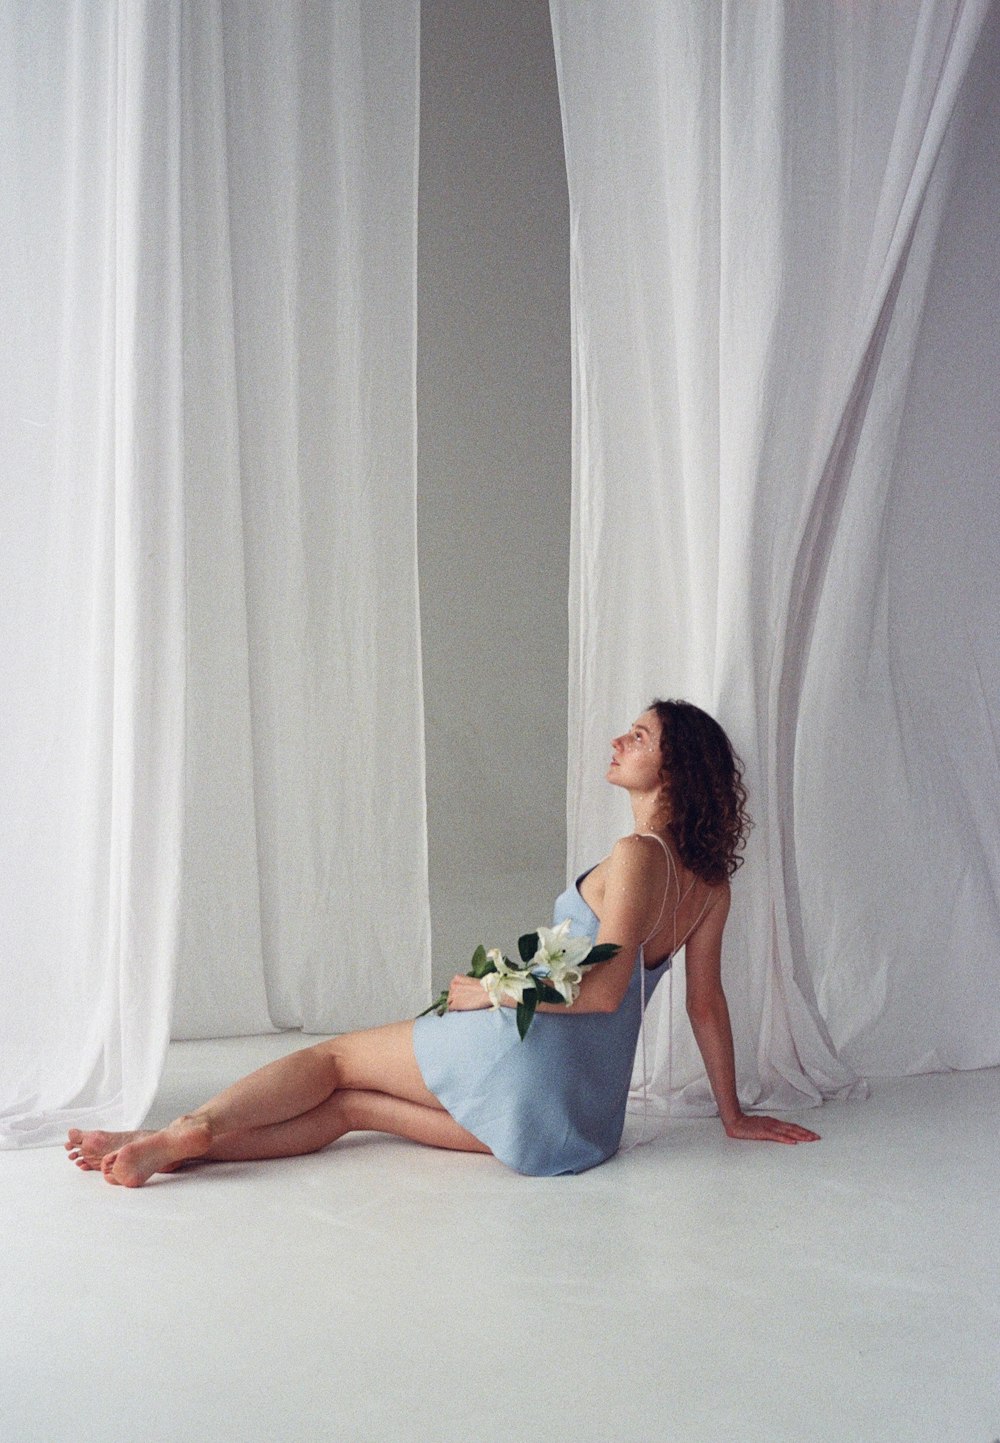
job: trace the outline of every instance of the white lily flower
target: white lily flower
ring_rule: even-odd
[[[572,1005],[578,996],[582,975],[579,964],[590,954],[593,945],[589,939],[569,935],[570,920],[568,919],[553,928],[541,927],[537,928],[538,938],[538,948],[530,966],[533,973],[543,979],[559,993],[567,1005]]]
[[[566,966],[561,960],[551,964],[549,970],[543,980],[561,994],[567,1005],[571,1005],[576,999],[582,979],[582,973],[578,967]]]
[[[544,969],[546,973],[551,973],[555,964],[561,964],[563,968],[576,968],[592,951],[593,944],[587,937],[569,936],[570,919],[566,919],[555,928],[537,927],[538,949],[530,965],[533,970]]]
[[[480,980],[493,1008],[499,1008],[506,998],[518,1004],[522,999],[525,990],[534,985],[534,979],[528,972],[509,969],[505,967],[503,971],[499,971],[485,975]]]

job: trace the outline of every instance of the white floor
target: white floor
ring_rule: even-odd
[[[1,1155],[0,1432],[1,1443],[249,1443],[253,1440],[468,1443],[544,1438],[554,1443],[991,1443],[1000,1437],[999,1071],[874,1082],[870,1100],[808,1114],[825,1140],[795,1149],[727,1142],[716,1122],[688,1123],[580,1178],[523,1180],[489,1158],[443,1154],[371,1135],[348,1139],[322,1155],[260,1165],[216,1165],[157,1179],[132,1193],[77,1172],[56,1149]],[[165,1119],[289,1044],[286,1038],[175,1045],[156,1114]]]

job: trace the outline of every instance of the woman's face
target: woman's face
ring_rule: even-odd
[[[638,717],[627,732],[612,741],[612,760],[607,773],[607,780],[632,792],[649,793],[658,791],[662,785],[661,724],[655,711],[649,710]]]

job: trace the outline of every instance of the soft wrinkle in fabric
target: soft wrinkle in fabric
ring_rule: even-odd
[[[571,555],[568,875],[622,825],[620,797],[593,789],[612,736],[654,696],[686,696],[719,717],[746,763],[754,830],[735,887],[724,947],[724,978],[735,1026],[740,1095],[746,1104],[799,1107],[858,1092],[857,1072],[918,1071],[933,1056],[976,1068],[1000,1061],[995,955],[1000,852],[980,841],[1000,828],[994,758],[1000,684],[995,637],[997,546],[995,390],[978,378],[964,338],[976,332],[981,371],[996,376],[996,12],[983,0],[931,0],[906,6],[677,3],[592,6],[551,0],[570,197],[573,336],[573,533]],[[661,988],[648,1016],[651,1108],[693,1115],[714,1105],[677,989],[676,1017]],[[951,342],[947,364],[930,354],[932,333]],[[981,707],[978,674],[985,657],[989,705]]]
[[[624,998],[614,1013],[537,1012],[523,1042],[518,1035],[513,1007],[419,1017],[414,1025],[414,1051],[425,1082],[451,1114],[510,1168],[527,1175],[544,1176],[583,1172],[607,1160],[619,1149],[642,1013],[643,953],[639,950]],[[600,921],[581,896],[577,882],[555,901],[554,926],[569,919],[572,935],[596,940]],[[645,994],[648,999],[671,964],[669,959],[646,971]]]

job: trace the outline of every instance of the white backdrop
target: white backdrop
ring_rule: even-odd
[[[688,696],[720,717],[746,761],[756,827],[736,889],[724,967],[736,1023],[740,1092],[746,1102],[790,1107],[851,1090],[855,1067],[870,1072],[985,1065],[1000,1060],[996,975],[997,835],[996,743],[1000,691],[993,631],[979,597],[996,594],[995,552],[973,547],[969,572],[949,579],[965,599],[949,625],[928,626],[952,600],[946,590],[901,579],[908,472],[899,433],[930,273],[942,245],[942,218],[964,129],[954,112],[987,10],[986,0],[937,0],[899,5],[633,3],[596,7],[551,0],[570,184],[574,353],[574,525],[571,570],[569,863],[572,872],[591,862],[628,823],[618,799],[600,789],[609,738],[656,694]],[[701,1112],[712,1101],[686,1025],[670,1026],[664,987],[650,1012],[654,1090],[661,1104],[668,1091],[668,1034],[673,1032],[675,1109]],[[955,511],[972,518],[991,481],[984,446],[979,478],[956,478]],[[916,659],[921,637],[947,648],[938,675]]]
[[[418,55],[418,3],[308,5],[23,2],[0,7],[2,354],[2,738],[0,778],[8,840],[0,873],[0,1114],[6,1143],[43,1141],[92,1118],[123,1127],[141,1120],[157,1083],[174,1001],[176,1035],[225,1035],[282,1026],[329,1032],[415,1012],[430,990],[415,531],[415,234]]]

